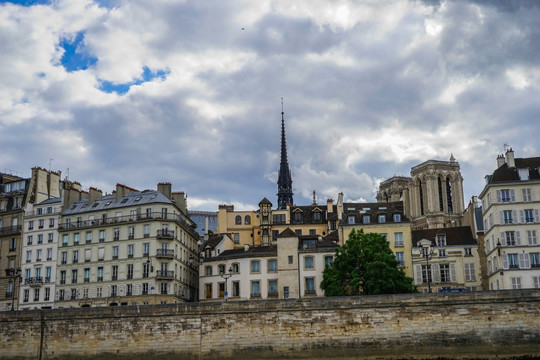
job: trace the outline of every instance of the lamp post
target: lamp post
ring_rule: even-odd
[[[428,293],[431,293],[431,279],[430,281],[431,269],[429,263],[429,261],[432,257],[434,253],[434,249],[431,247],[432,243],[430,240],[424,239],[419,242],[421,246],[422,250],[422,256],[425,257],[426,261],[426,275],[428,286]]]
[[[499,273],[500,276],[501,286],[504,291],[504,278],[503,280],[504,271],[502,270],[503,266],[499,267],[500,260],[501,256],[501,246],[500,239],[498,239],[497,245],[496,245],[498,257],[497,266],[500,270],[501,269]]]
[[[227,287],[227,283],[228,279],[232,276],[233,272],[232,268],[230,267],[229,267],[227,275],[222,269],[220,272],[220,276],[225,279],[225,289],[224,298],[226,302],[228,298]]]
[[[12,302],[11,311],[15,311],[15,301],[14,297],[16,289],[16,285],[18,281],[20,283],[22,279],[21,274],[21,269],[20,267],[16,268],[18,269],[10,268],[5,269],[6,275],[6,276],[10,277],[10,282],[12,285],[12,292],[11,296],[12,298]]]
[[[189,264],[197,270],[197,278],[196,280],[198,284],[200,274],[198,269],[199,267],[203,262],[204,258],[200,252],[199,253],[198,261],[196,261],[196,258],[192,255],[190,253],[189,260]],[[196,290],[198,287],[197,285],[194,289],[194,293],[196,301],[199,301],[199,295]],[[194,301],[193,300],[191,295],[190,297],[192,300],[190,301]]]

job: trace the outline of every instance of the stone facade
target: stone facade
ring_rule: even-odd
[[[273,300],[254,302],[227,302],[183,303],[166,305],[32,311],[0,313],[0,345],[3,359],[35,358],[44,359],[203,359],[272,359],[295,358],[320,359],[332,358],[391,359],[432,359],[436,358],[469,359],[497,359],[538,358],[540,354],[540,329],[537,324],[540,313],[540,290],[522,290],[512,292],[502,291],[462,294],[427,294],[302,299],[297,301]]]

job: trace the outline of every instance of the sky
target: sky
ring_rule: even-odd
[[[310,205],[314,190],[319,204],[343,191],[346,202],[374,202],[379,182],[395,175],[409,176],[411,167],[431,159],[448,160],[452,154],[460,164],[466,201],[483,190],[484,176],[494,171],[497,155],[512,146],[516,157],[540,156],[540,1],[469,1],[225,0],[33,1],[0,1],[0,170],[27,177],[35,166],[62,172],[62,177],[110,193],[118,182],[140,190],[155,189],[158,182],[172,182],[173,190],[186,192],[189,210],[217,211],[219,204],[234,204],[236,210],[253,210],[265,196],[276,206],[282,107],[283,102],[289,163],[293,180],[294,201],[298,205]]]

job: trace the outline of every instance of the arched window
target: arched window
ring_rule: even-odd
[[[238,214],[235,218],[235,224],[237,225],[241,225],[241,216],[239,215]]]
[[[244,219],[244,223],[247,225],[250,225],[251,223],[251,217],[248,215],[246,215]]]
[[[453,212],[452,193],[451,183],[449,178],[447,176],[446,183],[447,200],[448,208],[448,214],[452,214]]]
[[[440,211],[444,211],[443,202],[443,195],[442,182],[440,177],[438,177],[438,183],[439,201],[439,205]]]
[[[422,182],[423,181],[419,180],[419,189],[420,205],[421,215],[424,215],[424,211],[423,196]]]

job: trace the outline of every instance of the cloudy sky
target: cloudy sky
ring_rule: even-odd
[[[461,165],[466,199],[481,192],[485,175],[492,172],[505,143],[513,147],[517,157],[540,156],[540,1],[477,1],[217,0],[33,1],[25,0],[0,3],[0,170],[30,176],[30,167],[39,166],[59,171],[87,187],[94,186],[110,193],[119,182],[141,190],[156,187],[157,182],[170,181],[174,190],[187,192],[189,209],[217,211],[217,204],[234,204],[237,209],[253,209],[264,196],[276,204],[280,143],[281,97],[284,103],[289,162],[292,171],[295,204],[310,204],[314,189],[321,204],[343,191],[348,201],[374,201],[378,182],[394,175],[409,175],[411,167],[429,159],[448,160],[452,153]]]

